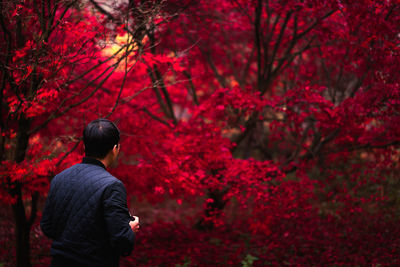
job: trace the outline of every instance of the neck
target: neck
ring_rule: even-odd
[[[106,168],[110,168],[109,167],[111,164],[110,159],[109,161],[108,157],[101,159],[96,159],[103,163]]]
[[[111,167],[116,159],[116,155],[119,155],[112,152],[115,150],[110,150],[108,154],[103,158],[94,158],[97,160],[103,163],[103,165],[107,168]]]

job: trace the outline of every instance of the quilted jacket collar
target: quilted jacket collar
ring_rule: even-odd
[[[84,157],[82,161],[82,163],[86,164],[90,164],[97,165],[105,169],[106,169],[105,165],[100,161],[94,158],[88,157]]]

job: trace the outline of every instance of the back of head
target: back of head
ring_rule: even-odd
[[[120,138],[120,134],[119,130],[116,125],[112,122],[106,119],[97,119],[92,121],[88,124],[84,130],[83,135],[83,139],[85,147],[85,156],[90,157],[101,159],[105,158],[109,151],[112,150],[115,145],[118,145]]]

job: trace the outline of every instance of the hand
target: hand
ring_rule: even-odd
[[[134,221],[130,221],[129,224],[133,232],[136,233],[138,232],[140,226],[139,225],[139,218],[136,216],[131,216],[135,218],[135,220]]]

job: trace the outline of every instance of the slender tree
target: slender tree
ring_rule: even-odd
[[[141,29],[144,24],[132,23],[126,8],[121,8],[118,12],[118,17],[106,16],[100,12],[105,8],[93,1],[89,4],[78,1],[49,1],[9,1],[0,3],[1,45],[1,62],[0,123],[1,127],[0,146],[2,168],[1,183],[2,201],[12,205],[16,231],[16,256],[17,266],[30,266],[30,232],[37,216],[40,197],[47,192],[49,179],[68,156],[79,144],[79,135],[69,134],[73,127],[84,125],[85,120],[84,113],[96,104],[91,99],[100,94],[107,94],[106,83],[114,75],[125,76],[134,68],[134,64],[127,65],[127,61],[140,56]],[[107,111],[99,116],[110,116],[118,104],[124,86],[123,82],[118,88],[114,88],[116,93],[112,98],[97,104]],[[61,135],[69,136],[69,140],[52,139],[59,131],[58,121],[65,121]],[[124,41],[118,45],[111,42],[118,34],[125,36]],[[68,148],[60,150],[56,148],[65,141]],[[49,142],[46,146],[42,142]]]

